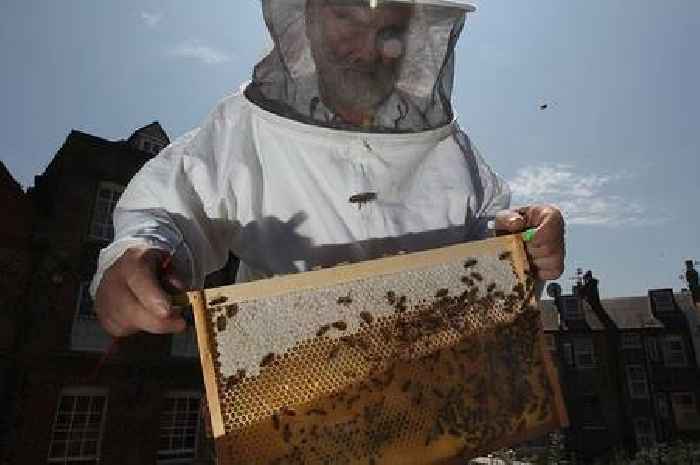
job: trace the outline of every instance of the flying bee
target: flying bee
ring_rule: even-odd
[[[270,353],[263,357],[263,358],[260,364],[261,368],[269,365],[273,363],[276,357],[274,353]]]
[[[225,331],[227,326],[227,320],[225,316],[219,316],[216,321],[217,331],[221,332]]]
[[[336,329],[341,331],[345,331],[347,328],[347,323],[343,321],[338,321],[333,323],[332,322],[332,327]]]
[[[360,317],[365,323],[370,324],[373,322],[373,318],[372,314],[366,311],[364,311],[360,313]]]
[[[477,265],[478,261],[476,259],[472,258],[465,261],[464,268],[467,269]]]
[[[348,296],[344,296],[338,297],[337,302],[338,304],[343,305],[350,305],[353,301],[353,300],[350,295],[346,295]]]
[[[447,297],[448,293],[449,295],[449,290],[446,288],[440,288],[436,293],[436,297],[438,298],[442,298]]]

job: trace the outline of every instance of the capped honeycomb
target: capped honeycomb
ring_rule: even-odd
[[[188,296],[195,312],[198,340],[219,464],[422,464],[452,463],[541,435],[567,423],[552,366],[543,350],[539,314],[522,242],[516,235],[478,242],[192,293]]]

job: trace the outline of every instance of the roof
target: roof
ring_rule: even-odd
[[[7,168],[1,160],[0,163],[0,182],[2,185],[7,186],[11,189],[17,191],[19,194],[24,192],[21,185],[18,183]]]
[[[588,326],[593,330],[597,331],[601,331],[605,330],[605,326],[600,319],[593,309],[586,300],[583,300],[582,304],[584,311],[585,319]]]
[[[636,297],[625,297],[605,299],[601,301],[602,306],[605,312],[610,316],[617,328],[621,330],[630,329],[664,328],[663,324],[653,316],[647,296],[640,296]]]
[[[128,140],[132,140],[136,137],[140,135],[147,135],[163,141],[167,146],[171,142],[167,134],[158,121],[155,121],[138,129],[130,136]]]
[[[572,330],[578,329],[571,321],[568,328],[565,321],[561,321],[559,313],[555,304],[554,300],[541,300],[541,316],[543,327],[545,331]],[[603,331],[605,327],[592,308],[585,300],[581,301],[584,314],[585,328],[594,331]],[[578,326],[584,326],[582,323]]]

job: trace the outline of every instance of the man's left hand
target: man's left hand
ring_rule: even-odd
[[[565,222],[559,209],[550,205],[533,205],[511,210],[505,210],[498,213],[496,217],[496,230],[512,233],[518,233],[530,228],[535,228],[534,238],[526,244],[528,254],[538,279],[543,280],[553,280],[559,278],[564,271],[565,243],[564,239],[565,231]]]

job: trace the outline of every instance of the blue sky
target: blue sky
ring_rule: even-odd
[[[566,277],[578,267],[595,270],[604,296],[641,295],[649,288],[683,286],[679,278],[685,258],[700,259],[700,89],[700,61],[696,47],[700,42],[700,3],[696,0],[615,0],[541,0],[534,2],[483,0],[477,13],[470,17],[457,52],[455,104],[462,125],[495,169],[512,183],[516,203],[547,201],[562,205],[569,221]],[[0,141],[0,157],[23,186],[31,186],[35,175],[40,173],[73,127],[109,139],[126,138],[136,128],[158,119],[172,138],[197,125],[217,101],[245,81],[266,47],[266,35],[257,0],[210,0],[204,3],[178,1],[6,0],[0,3]]]

